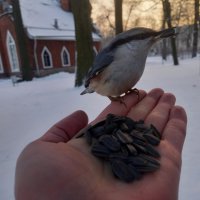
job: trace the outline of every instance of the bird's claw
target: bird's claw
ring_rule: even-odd
[[[136,88],[134,88],[129,90],[123,95],[115,97],[109,96],[108,97],[112,102],[115,101],[116,103],[116,101],[120,103],[121,104],[123,104],[127,109],[127,106],[124,100],[124,98],[127,94],[134,93],[137,95],[138,99],[139,102],[139,90]]]

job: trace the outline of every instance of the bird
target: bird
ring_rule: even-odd
[[[111,42],[101,49],[95,58],[93,64],[89,69],[87,74],[85,78],[85,90],[80,94],[82,95],[95,92],[103,96],[107,96],[111,101],[118,101],[122,102],[122,97],[126,94],[132,91],[138,92],[137,88],[132,89],[140,79],[144,71],[146,61],[148,53],[153,44],[160,40],[165,38],[174,37],[178,34],[176,27],[168,28],[163,30],[157,31],[149,28],[141,27],[137,27],[123,32],[115,36],[111,41]]]

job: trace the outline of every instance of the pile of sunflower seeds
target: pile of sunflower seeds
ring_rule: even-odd
[[[113,174],[122,181],[129,182],[140,179],[143,174],[155,171],[161,166],[157,159],[161,156],[158,151],[154,147],[160,144],[161,136],[157,129],[152,125],[148,126],[144,124],[144,121],[134,121],[128,117],[120,116],[109,114],[106,119],[90,127],[85,131],[84,135],[89,145],[91,145],[91,151],[93,155],[109,163],[111,167]]]

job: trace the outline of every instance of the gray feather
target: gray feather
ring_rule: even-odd
[[[103,49],[102,49],[96,57],[92,66],[89,70],[87,75],[85,83],[85,87],[88,87],[91,77],[92,78],[99,73],[105,69],[103,68],[105,68],[112,63],[114,58],[113,56],[113,52],[108,49],[109,48],[105,48]]]
[[[119,34],[113,39],[109,45],[102,49],[96,57],[92,66],[89,70],[87,75],[86,78],[85,85],[86,89],[90,84],[90,80],[101,72],[108,66],[113,62],[116,49],[120,46],[129,42],[133,40],[143,40],[151,37],[154,38],[165,38],[169,37],[174,36],[177,34],[175,30],[175,28],[166,29],[162,31],[157,31],[151,30],[153,29],[138,27],[140,28],[134,28]]]

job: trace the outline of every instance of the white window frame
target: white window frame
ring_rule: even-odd
[[[4,73],[4,69],[2,61],[1,54],[0,55],[0,73]]]
[[[48,48],[45,46],[42,51],[41,55],[43,66],[44,69],[48,69],[53,67],[52,56],[52,55]],[[48,66],[45,65],[44,56],[45,51],[48,53],[50,61],[50,65]]]
[[[93,45],[93,50],[96,56],[98,53],[98,52],[95,45],[94,47]]]
[[[16,44],[14,39],[11,33],[9,32],[11,31],[7,31],[7,33],[6,42],[8,55],[11,69],[11,72],[20,72],[19,63],[18,55],[17,53]]]
[[[63,47],[61,53],[62,66],[64,66],[62,67],[71,66],[71,63],[70,54],[67,48],[65,47]],[[68,64],[65,64],[64,61],[63,53],[66,52],[68,59]]]

